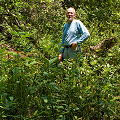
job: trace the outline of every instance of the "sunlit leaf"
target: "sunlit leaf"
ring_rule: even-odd
[[[41,97],[44,101],[46,104],[48,101],[47,97]]]
[[[19,35],[25,35],[25,32],[18,32]]]
[[[0,106],[0,108],[3,108],[3,106]]]
[[[0,53],[6,52],[4,51],[7,49],[4,48],[2,49],[0,49]]]
[[[111,100],[110,101],[112,102],[118,99],[119,101],[120,97],[115,97]]]
[[[58,109],[63,109],[65,107],[61,106],[57,106]]]
[[[15,97],[9,97],[12,102],[14,98]]]
[[[96,60],[92,61],[91,60],[90,64],[93,65],[97,64],[98,61]]]
[[[43,74],[47,76],[50,74],[44,71]]]
[[[31,65],[36,64],[38,62],[34,60],[34,61],[29,64]]]
[[[39,110],[36,110],[33,115],[35,115],[33,116],[37,115],[38,111]]]
[[[2,115],[3,119],[4,118],[8,116]]]
[[[55,102],[65,102],[65,100],[58,100]]]
[[[52,59],[49,61],[49,64],[51,64],[57,60],[57,57]]]

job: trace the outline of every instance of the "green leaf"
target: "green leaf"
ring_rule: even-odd
[[[50,87],[51,85],[54,89],[59,90],[57,87],[56,85],[55,87],[55,83],[50,83]]]
[[[61,106],[57,106],[58,109],[63,109],[65,107]]]
[[[44,101],[46,104],[48,102],[47,97],[41,97]]]
[[[43,74],[47,76],[50,74],[44,71]]]
[[[14,98],[15,97],[9,97],[12,102]]]
[[[17,53],[15,52],[7,52],[8,54],[13,55],[17,55]]]
[[[38,110],[36,110],[33,115],[35,116],[38,112]]]
[[[57,60],[57,57],[54,58],[49,61],[49,64],[51,64]]]
[[[97,64],[98,61],[96,60],[92,61],[91,60],[90,64],[93,65]]]
[[[78,109],[80,108],[76,107],[72,110],[80,110]]]
[[[5,96],[9,94],[6,93],[1,93],[0,96]]]
[[[33,65],[39,62],[35,61],[35,59],[28,59],[30,58],[26,59],[25,65],[28,66]],[[31,61],[32,61],[32,62],[31,63]]]
[[[0,49],[0,53],[6,52],[4,51],[7,49],[4,48],[2,49]]]
[[[25,32],[18,32],[19,35],[25,35]]]
[[[34,61],[29,64],[31,65],[36,64],[38,62],[34,60]]]
[[[85,99],[81,96],[78,97],[82,100],[83,100]]]
[[[57,47],[55,47],[55,52],[58,52],[59,50],[59,48]]]
[[[62,118],[63,118],[63,115],[58,116]]]
[[[30,37],[32,35],[28,33],[28,34],[25,35],[25,37]]]
[[[112,102],[116,100],[116,99],[120,99],[120,97],[115,97],[111,100],[109,101]]]
[[[10,31],[11,34],[16,35],[18,33],[15,31]]]
[[[2,117],[6,117],[8,116],[2,115]]]
[[[3,106],[0,106],[0,108],[3,108]]]
[[[55,102],[64,102],[66,100],[58,100]]]

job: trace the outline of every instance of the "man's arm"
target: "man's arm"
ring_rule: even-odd
[[[61,63],[63,56],[63,52],[60,52],[59,56],[58,57],[58,58]]]
[[[71,49],[74,50],[76,49],[77,45],[76,43],[71,43],[72,45]]]
[[[87,29],[81,21],[79,21],[78,25],[78,29],[81,35],[81,36],[76,42],[77,46],[79,44],[81,44],[87,40],[87,39],[90,35]]]

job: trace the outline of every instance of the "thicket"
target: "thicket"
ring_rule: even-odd
[[[119,0],[107,0],[92,1],[86,0],[79,2],[78,0],[64,1],[22,0],[1,0],[0,3],[0,48],[0,98],[0,119],[7,120],[25,120],[29,119],[34,120],[94,120],[116,120],[120,119],[120,70],[120,41],[119,20],[120,16],[119,9]],[[88,29],[91,36],[82,46],[82,53],[77,58],[79,65],[74,61],[70,60],[66,60],[61,63],[58,62],[57,57],[61,46],[62,32],[63,25],[66,23],[66,9],[71,6],[76,8],[76,18],[82,21]],[[90,46],[96,45],[103,40],[112,37],[116,37],[117,43],[107,52],[101,55],[97,56],[90,52]],[[19,54],[9,51],[3,46],[7,44],[19,51],[22,51],[26,54],[32,53],[32,56],[21,58]],[[6,58],[6,53],[9,58]]]

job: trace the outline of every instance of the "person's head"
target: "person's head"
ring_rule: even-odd
[[[75,9],[71,7],[67,9],[67,11],[66,15],[68,19],[68,23],[71,23],[75,18],[76,14],[75,13]]]

